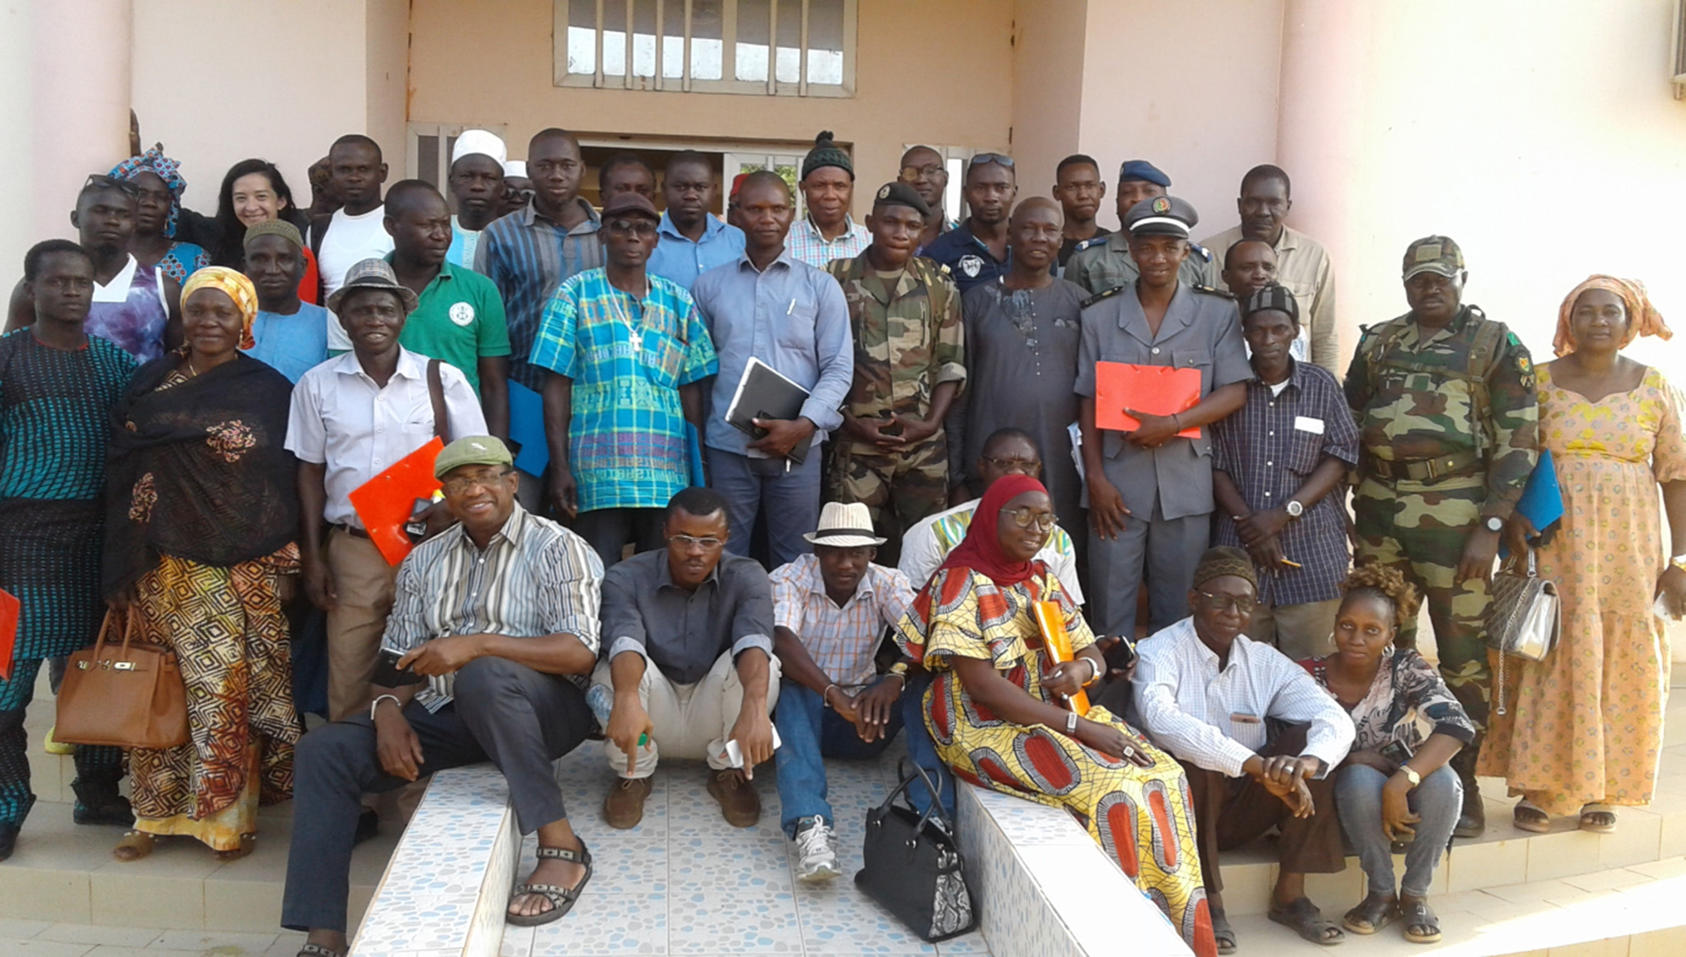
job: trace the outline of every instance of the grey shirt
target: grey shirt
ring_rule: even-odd
[[[1075,390],[1079,396],[1095,396],[1097,361],[1200,369],[1202,399],[1218,387],[1252,379],[1235,301],[1225,295],[1198,291],[1183,283],[1178,287],[1156,335],[1150,331],[1133,282],[1084,309]],[[1204,427],[1198,440],[1174,437],[1155,450],[1131,445],[1122,431],[1101,431],[1103,466],[1108,480],[1117,488],[1128,510],[1142,519],[1152,516],[1156,496],[1165,520],[1210,513],[1214,509],[1210,429]]]
[[[753,559],[725,554],[709,577],[692,592],[672,582],[666,548],[637,554],[610,567],[602,585],[602,635],[610,660],[625,652],[636,652],[658,668],[668,680],[685,686],[703,679],[721,654],[729,649],[734,656],[749,648],[759,648],[772,658],[773,607],[768,573]]]

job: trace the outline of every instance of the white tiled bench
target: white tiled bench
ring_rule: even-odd
[[[502,942],[505,910],[521,842],[503,775],[490,763],[442,771],[434,775],[392,856],[355,935],[350,957],[496,957]]]
[[[977,898],[982,931],[994,957],[1045,957],[1049,955],[1114,955],[1128,951],[1133,957],[1190,954],[1180,936],[1158,908],[1144,896],[1068,812],[957,781],[957,827],[972,889]]]

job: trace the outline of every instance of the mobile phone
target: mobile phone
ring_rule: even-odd
[[[427,678],[407,668],[399,669],[398,663],[402,655],[395,651],[383,648],[378,653],[376,670],[372,678],[372,683],[386,687],[399,687],[426,684]]]
[[[1103,656],[1109,671],[1126,671],[1134,664],[1138,657],[1134,641],[1123,634],[1104,639]]]
[[[1402,741],[1393,740],[1379,749],[1381,755],[1396,764],[1402,766],[1414,756],[1413,749]]]
[[[725,759],[731,768],[743,768],[743,760],[741,748],[736,739],[729,739],[725,744],[719,756]],[[776,750],[783,745],[775,726],[772,730],[773,747]]]

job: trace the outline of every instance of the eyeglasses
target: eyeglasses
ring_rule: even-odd
[[[683,550],[694,550],[711,551],[721,547],[725,544],[724,540],[714,537],[703,537],[699,538],[684,534],[674,534],[667,539],[667,545]]]
[[[1033,475],[1040,470],[1040,460],[1032,457],[1004,457],[984,456],[983,461],[1004,472],[1018,472]]]
[[[626,220],[622,218],[605,222],[605,227],[609,232],[640,237],[646,237],[655,235],[657,231],[657,224],[644,219]]]
[[[1039,511],[1030,507],[1026,506],[1010,510],[1003,510],[1002,514],[1010,517],[1015,525],[1021,528],[1029,528],[1034,524],[1037,529],[1045,533],[1051,530],[1057,522],[1057,517],[1051,512]]]
[[[447,494],[458,495],[467,493],[477,488],[490,487],[512,472],[509,468],[498,471],[448,477],[443,480],[442,486]]]
[[[941,165],[935,164],[929,164],[922,166],[905,166],[901,168],[900,173],[901,179],[906,182],[912,182],[923,178],[934,179],[946,172],[945,168]]]
[[[139,197],[141,190],[135,183],[106,174],[100,174],[96,173],[89,176],[81,188],[82,192],[97,188],[106,188],[115,189],[131,197]]]
[[[1257,606],[1257,599],[1252,596],[1219,595],[1197,590],[1197,594],[1201,595],[1204,599],[1204,604],[1207,609],[1216,612],[1232,611],[1242,616],[1251,616]]]
[[[968,162],[968,170],[979,166],[993,163],[1008,168],[1014,168],[1014,161],[1011,157],[1004,154],[991,152],[975,153]]]

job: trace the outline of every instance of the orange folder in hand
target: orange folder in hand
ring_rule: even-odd
[[[1155,415],[1168,416],[1186,411],[1198,404],[1201,396],[1202,377],[1199,369],[1100,361],[1096,363],[1095,419],[1097,428],[1131,432],[1140,427],[1140,421],[1124,412],[1128,408]],[[1182,429],[1177,435],[1186,438],[1200,438],[1199,426]]]
[[[0,590],[0,678],[10,681],[14,659],[14,650],[19,626],[20,600],[4,590]]]
[[[414,546],[404,527],[410,521],[417,499],[428,499],[442,487],[432,472],[436,458],[443,448],[443,442],[437,436],[351,492],[349,498],[372,542],[390,565],[397,566]]]
[[[1047,649],[1055,662],[1069,662],[1073,660],[1074,654],[1069,636],[1066,630],[1061,603],[1052,601],[1033,602],[1033,611]],[[1081,716],[1088,714],[1090,703],[1085,692],[1080,690],[1068,699],[1069,708]]]

